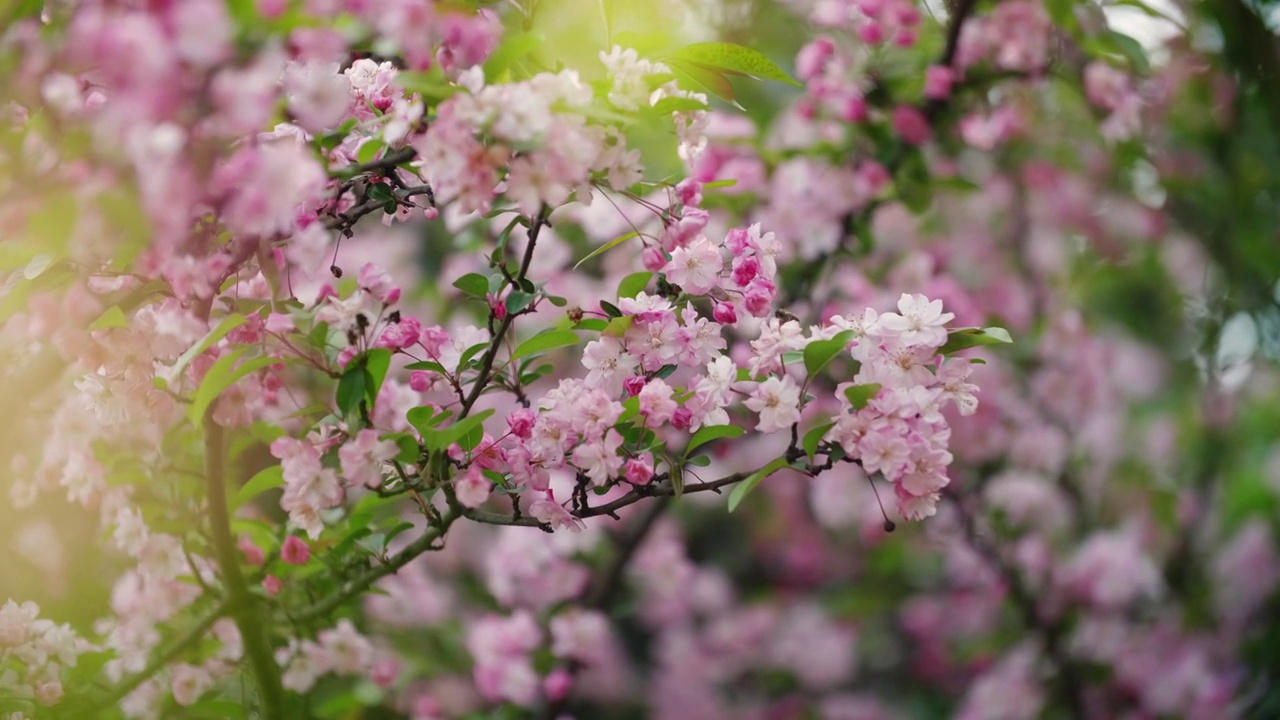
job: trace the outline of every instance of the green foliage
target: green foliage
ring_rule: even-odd
[[[519,345],[511,355],[512,360],[518,359],[532,355],[544,353],[553,350],[578,344],[579,338],[576,333],[569,330],[562,330],[553,328],[542,332],[530,338]]]
[[[717,439],[726,438],[730,439],[742,436],[746,431],[738,426],[728,425],[720,425],[716,426],[705,426],[699,429],[691,438],[686,447],[685,454],[686,458],[696,449],[707,443]]]
[[[778,470],[788,466],[788,461],[784,458],[780,457],[767,464],[733,487],[728,498],[727,508],[730,513],[734,512],[746,497],[753,492],[758,485],[766,478]]]
[[[853,341],[855,333],[851,330],[840,332],[830,339],[813,341],[807,344],[803,351],[803,359],[806,370],[810,378],[817,376],[841,353],[845,351],[849,343]]]

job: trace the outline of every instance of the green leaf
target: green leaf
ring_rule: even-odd
[[[520,291],[513,291],[508,296],[506,300],[506,307],[508,312],[512,314],[518,313],[530,305],[535,296],[531,293]]]
[[[340,377],[336,393],[336,403],[341,414],[345,417],[352,417],[357,415],[360,402],[366,399],[367,390],[372,380],[368,371],[363,365],[357,362],[352,362]]]
[[[242,347],[237,350],[219,358],[206,374],[196,391],[191,405],[187,408],[187,417],[195,427],[201,428],[206,410],[222,393],[243,377],[262,368],[281,362],[279,358],[267,357],[259,357],[248,360],[233,368],[233,364],[251,347]]]
[[[835,424],[834,422],[822,424],[810,429],[805,435],[802,442],[802,446],[811,463],[816,455],[818,447],[827,433]]]
[[[423,370],[435,372],[442,375],[448,374],[444,367],[439,363],[435,361],[418,361],[405,366],[405,369],[410,371],[419,370]]]
[[[284,483],[283,474],[283,467],[279,465],[273,465],[265,468],[257,473],[237,491],[230,504],[230,510],[234,510],[258,495],[270,489],[278,487]]]
[[[127,327],[128,323],[125,314],[118,305],[113,305],[90,324],[88,329],[92,331],[120,327]]]
[[[427,448],[432,451],[441,451],[465,437],[478,427],[482,433],[483,421],[493,414],[494,410],[490,409],[463,419],[451,426],[441,429],[434,429],[427,427],[419,427],[410,416],[410,421],[419,431]],[[409,411],[412,417],[413,411]]]
[[[731,514],[751,492],[767,477],[778,470],[788,465],[787,460],[780,456],[755,472],[733,488],[729,495],[728,502],[728,510]]]
[[[385,379],[391,361],[392,353],[389,348],[374,348],[366,352],[364,364],[368,371],[370,381],[367,389],[367,396],[371,408],[373,407]]]
[[[989,327],[987,328],[964,328],[951,331],[947,341],[939,350],[939,354],[946,355],[970,348],[980,346],[1013,343],[1012,339],[1007,330],[1000,327]]]
[[[608,327],[608,321],[600,318],[586,318],[574,325],[574,329],[584,330],[596,332],[600,332],[604,330]]]
[[[460,357],[458,367],[459,370],[466,368],[469,362],[479,353],[489,347],[488,342],[474,344],[465,350]]]
[[[394,192],[390,185],[386,183],[371,183],[368,187],[367,193],[370,199],[379,201],[394,202]]]
[[[219,341],[233,330],[246,322],[247,318],[239,313],[233,313],[225,318],[198,342],[181,355],[172,367],[165,371],[165,374],[174,379],[179,379],[191,361]],[[156,377],[157,382],[163,390],[167,385],[162,378]]]
[[[417,93],[425,100],[439,103],[457,93],[463,91],[462,87],[449,82],[438,69],[430,71],[404,71],[397,73],[394,80],[395,84],[411,93]]]
[[[1108,48],[1125,57],[1130,64],[1130,69],[1134,72],[1145,75],[1150,69],[1149,61],[1141,44],[1135,38],[1113,30],[1108,30],[1101,38]]]
[[[722,179],[706,183],[702,187],[703,191],[721,189],[735,186],[737,183],[737,179]]]
[[[490,82],[496,82],[503,73],[513,70],[518,62],[538,49],[545,43],[546,39],[540,32],[524,32],[504,36],[502,41],[485,62],[483,66],[485,78]]]
[[[681,465],[677,464],[671,464],[669,475],[673,491],[673,495],[674,499],[678,500],[683,496],[684,486],[683,469]]]
[[[841,353],[853,339],[855,334],[853,330],[844,330],[828,340],[813,341],[807,344],[803,351],[804,364],[810,378],[815,377]]]
[[[652,272],[645,271],[635,273],[628,275],[621,280],[618,287],[617,298],[634,298],[646,288],[653,274]]]
[[[547,352],[556,349],[576,345],[579,341],[577,334],[570,330],[551,329],[535,335],[519,345],[511,355],[511,359],[514,360],[534,354]]]
[[[622,337],[630,328],[634,320],[634,316],[627,315],[627,316],[616,317],[609,321],[608,325],[601,332],[602,335],[612,337]]]
[[[757,78],[779,81],[799,87],[801,83],[792,78],[765,55],[751,48],[730,43],[718,42],[704,42],[687,46],[676,51],[672,57],[697,63],[726,72],[741,74]]]
[[[881,385],[877,383],[870,383],[868,384],[856,385],[846,388],[845,395],[850,402],[854,410],[860,410],[865,407],[880,391]]]
[[[715,426],[705,426],[699,429],[691,438],[684,453],[686,457],[699,447],[713,440],[721,438],[734,438],[742,436],[745,432],[743,428],[732,425],[719,425]]]
[[[585,263],[630,239],[639,235],[637,231],[631,231],[600,246],[584,257],[575,264],[573,269],[576,270]]]
[[[399,451],[395,459],[402,463],[414,463],[418,461],[421,454],[421,450],[416,439],[406,433],[401,433],[388,437],[397,444]]]
[[[489,282],[488,278],[477,273],[469,273],[459,278],[452,283],[453,286],[468,295],[484,299],[489,291]]]
[[[435,415],[435,410],[430,406],[422,406],[411,408],[406,414],[406,418],[410,425],[422,435],[432,430],[432,420]]]
[[[357,151],[356,159],[358,164],[366,164],[374,161],[379,153],[386,147],[382,141],[375,139],[369,139],[362,144]]]
[[[732,85],[724,74],[720,72],[701,64],[671,58],[666,61],[677,77],[677,81],[684,89],[697,92],[708,92],[733,106],[739,110],[746,110],[740,104],[736,102]]]
[[[665,97],[661,99],[650,108],[650,112],[661,114],[705,110],[709,107],[706,104],[694,98],[682,97]]]

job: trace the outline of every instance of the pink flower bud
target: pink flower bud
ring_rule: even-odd
[[[272,575],[268,575],[263,579],[262,584],[263,587],[268,596],[276,596],[281,592],[283,585],[279,577]]]
[[[686,206],[695,206],[700,205],[702,198],[702,183],[693,178],[687,178],[676,185],[676,191],[677,197],[682,204]]]
[[[907,143],[913,145],[920,145],[928,141],[931,136],[931,130],[928,121],[920,111],[912,106],[903,105],[895,108],[892,117],[892,125],[895,133]]]
[[[507,317],[507,309],[504,302],[491,294],[487,296],[489,304],[495,318],[501,321]]]
[[[281,558],[285,563],[295,565],[303,565],[310,559],[310,550],[306,542],[299,537],[290,535],[285,541],[281,549]]]
[[[510,413],[507,417],[507,424],[513,435],[522,439],[527,439],[531,436],[537,415],[534,410],[527,408],[523,408]]]
[[[410,388],[417,392],[426,392],[434,385],[434,378],[426,371],[413,371],[410,376]]]
[[[951,83],[955,81],[955,71],[945,65],[931,65],[928,70],[924,70],[924,96],[931,100],[945,100],[951,96]]]
[[[653,466],[647,455],[643,457],[630,459],[625,463],[624,470],[624,475],[628,482],[637,485],[645,485],[649,483],[653,476]]]
[[[868,115],[867,102],[861,95],[853,94],[844,103],[840,115],[841,119],[850,123],[859,123],[865,121]]]
[[[763,317],[769,313],[777,288],[770,282],[757,276],[751,283],[744,294],[744,307],[755,317]]]
[[[692,415],[691,411],[684,407],[680,407],[674,411],[671,422],[674,428],[682,431],[688,429],[691,423]]]
[[[371,669],[370,676],[370,680],[379,687],[385,689],[391,688],[394,684],[399,674],[400,668],[400,663],[391,658],[385,658],[375,663]]]
[[[883,26],[877,22],[872,21],[861,25],[858,29],[858,36],[864,42],[870,45],[878,45],[884,42],[884,33]]]
[[[569,693],[572,687],[573,681],[572,675],[567,671],[563,669],[556,669],[546,676],[543,683],[545,693],[549,702],[558,702],[566,697]]]
[[[237,548],[243,553],[245,559],[245,563],[252,566],[257,566],[262,565],[265,561],[265,555],[262,549],[257,546],[252,540],[247,537],[241,537],[238,542]]]
[[[660,271],[667,263],[667,259],[665,254],[662,249],[656,246],[646,246],[642,252],[642,261],[646,269],[655,272]]]
[[[633,397],[638,395],[642,391],[646,385],[645,379],[640,376],[633,376],[626,379],[623,384],[624,388],[628,395]]]
[[[722,324],[731,325],[735,324],[738,320],[736,310],[732,304],[724,302],[717,302],[714,307],[713,314],[715,321]]]
[[[433,206],[429,206],[424,209],[424,217],[428,220],[436,220],[439,216],[439,210]]]
[[[796,69],[799,79],[806,82],[821,74],[825,65],[834,52],[834,44],[828,37],[819,37],[802,48],[796,56]]]
[[[744,287],[748,285],[759,274],[760,268],[760,263],[758,258],[754,256],[741,256],[734,259],[732,266],[732,277],[735,283]]]
[[[288,4],[287,0],[257,0],[257,7],[259,14],[264,18],[269,20],[276,19],[282,16],[286,9]]]

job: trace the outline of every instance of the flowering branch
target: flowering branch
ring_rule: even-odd
[[[127,696],[138,687],[155,676],[178,657],[193,647],[204,638],[216,622],[232,611],[232,604],[229,598],[224,598],[216,606],[190,627],[164,651],[154,656],[144,668],[126,678],[114,687],[110,694],[95,703],[90,713],[100,712],[114,705]]]

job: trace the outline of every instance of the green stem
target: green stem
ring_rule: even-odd
[[[275,660],[256,598],[250,594],[239,564],[235,542],[232,535],[226,495],[224,431],[213,419],[211,407],[204,420],[205,460],[205,483],[215,550],[231,613],[241,634],[246,656],[258,688],[261,717],[265,720],[277,720],[284,717],[284,696],[279,667]]]

